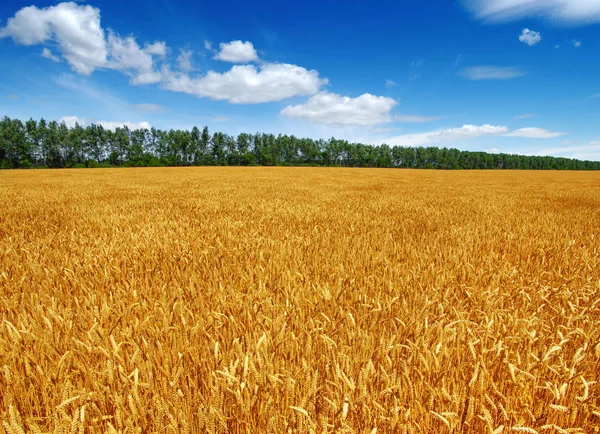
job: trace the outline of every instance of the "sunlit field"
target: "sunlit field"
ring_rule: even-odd
[[[163,168],[157,169],[36,170],[0,172],[0,433],[14,434],[47,432],[58,433],[582,433],[600,433],[600,172],[456,172],[367,169],[279,168]]]

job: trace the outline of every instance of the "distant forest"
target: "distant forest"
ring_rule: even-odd
[[[24,123],[19,120],[6,117],[0,122],[0,168],[54,168],[174,166],[209,166],[216,165],[247,166],[251,165],[272,166],[323,166],[444,169],[523,169],[546,170],[600,170],[600,162],[551,157],[496,154],[432,147],[391,147],[385,144],[374,146],[334,139],[320,140],[284,135],[242,133],[236,137],[220,132],[210,133],[207,127],[201,130],[195,126],[191,131],[147,129],[130,130],[126,126],[112,131],[97,125],[68,127],[63,123],[30,120]]]

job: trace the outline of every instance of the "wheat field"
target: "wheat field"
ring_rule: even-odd
[[[600,433],[600,174],[575,172],[452,172],[368,169],[282,168],[160,168],[0,172],[0,434],[48,433]]]

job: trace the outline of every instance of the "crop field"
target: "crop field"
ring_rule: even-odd
[[[600,433],[600,173],[502,171],[453,172],[371,169],[297,168],[165,168],[155,169],[36,170],[0,172],[0,434],[45,433]]]

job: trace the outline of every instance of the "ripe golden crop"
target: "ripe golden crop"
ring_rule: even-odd
[[[165,168],[141,169],[18,171],[0,172],[0,433],[116,433],[511,433],[600,432],[600,174],[575,172],[454,172],[354,169],[284,168]]]

